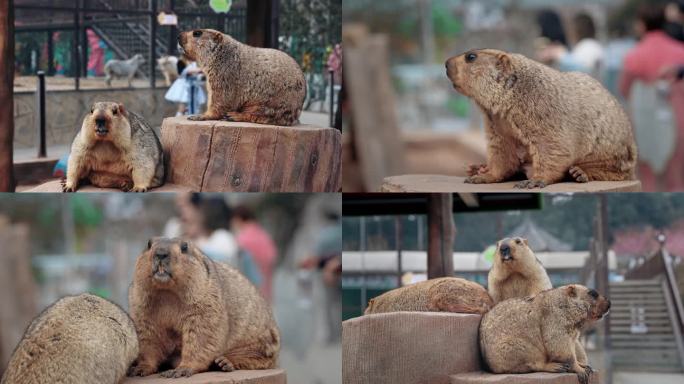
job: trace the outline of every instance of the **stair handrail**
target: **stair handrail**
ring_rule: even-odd
[[[677,314],[678,314],[679,324],[682,329],[684,329],[684,306],[682,302],[682,298],[676,278],[672,264],[673,259],[670,255],[668,251],[662,246],[660,253],[664,263],[666,281],[670,291],[672,294],[675,307]]]

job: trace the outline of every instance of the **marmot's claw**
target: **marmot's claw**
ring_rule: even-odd
[[[584,369],[587,374],[590,374],[594,372],[593,368],[589,365],[581,365],[580,363],[580,366]]]
[[[227,114],[227,115],[224,116],[223,120],[226,121],[231,122],[235,122],[235,121],[231,116]]]
[[[62,179],[61,182],[62,191],[63,193],[67,193],[76,192],[76,187],[71,187],[67,186],[66,179]]]
[[[137,192],[143,193],[148,191],[148,188],[146,187],[140,187],[134,186],[128,190],[128,192],[132,192],[139,193]]]
[[[542,188],[546,187],[546,183],[544,181],[538,180],[522,180],[524,181],[520,181],[513,186],[516,188],[525,189]]]
[[[156,370],[149,368],[145,369],[145,367],[142,367],[138,365],[134,366],[132,366],[128,369],[127,376],[131,377],[140,376],[146,376],[151,374],[156,373]]]
[[[222,356],[215,359],[215,362],[223,371],[228,372],[234,371],[235,369],[233,365],[225,356]]]
[[[479,175],[472,175],[474,176],[467,177],[464,182],[466,183],[475,184],[483,184],[488,182],[481,176]]]
[[[571,176],[572,176],[574,180],[581,183],[585,183],[589,181],[588,177],[584,171],[579,167],[575,166],[574,166],[569,169],[569,172]]]
[[[581,372],[583,373],[577,373],[578,379],[580,383],[581,384],[588,384],[589,380],[589,374],[585,372]]]
[[[161,377],[170,378],[172,378],[189,377],[193,375],[193,370],[189,368],[184,368],[178,367],[178,368],[170,370],[165,371],[160,374]]]
[[[469,176],[474,176],[482,173],[486,173],[488,170],[487,164],[473,164],[468,166],[466,170],[466,174]]]
[[[202,115],[190,115],[186,118],[189,120],[194,121],[203,121],[204,119]]]

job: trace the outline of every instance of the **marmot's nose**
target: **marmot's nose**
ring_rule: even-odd
[[[158,260],[163,260],[169,257],[169,253],[167,249],[157,249],[155,252],[155,258],[160,259]]]
[[[104,127],[106,123],[106,121],[105,119],[100,117],[101,118],[96,118],[95,121],[97,127],[100,128]]]
[[[609,300],[607,300],[607,309],[610,309],[611,305],[611,301]]]
[[[499,249],[501,253],[505,255],[510,253],[510,246],[507,244],[502,244]]]

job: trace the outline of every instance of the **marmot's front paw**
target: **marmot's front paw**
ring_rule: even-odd
[[[207,120],[204,115],[200,115],[202,114],[198,115],[190,115],[186,118],[189,120],[194,121],[202,121]]]
[[[224,371],[229,372],[234,371],[235,369],[233,365],[225,356],[221,356],[221,357],[216,358],[214,362]]]
[[[589,382],[590,373],[584,372],[580,372],[582,373],[577,373],[579,383],[582,384],[588,384]]]
[[[466,174],[469,176],[473,176],[481,174],[488,172],[488,169],[487,164],[473,164],[468,166],[466,170]]]
[[[178,367],[178,368],[170,370],[165,371],[160,374],[161,377],[170,378],[191,377],[194,373],[193,369],[182,367]]]
[[[579,364],[581,368],[583,368],[587,374],[590,374],[594,372],[593,368],[589,365],[588,364],[586,365]]]
[[[77,186],[73,183],[69,183],[65,180],[67,179],[62,179],[61,182],[62,192],[76,192],[77,188]]]
[[[519,182],[514,185],[515,188],[525,189],[542,188],[546,187],[547,186],[545,182],[540,180],[524,180]]]
[[[574,166],[569,169],[570,176],[571,175],[572,176],[574,180],[581,183],[585,183],[589,181],[589,179],[585,172],[579,167],[575,166]]]
[[[557,373],[563,373],[570,372],[572,371],[572,367],[570,364],[566,363],[556,363],[552,362],[548,364],[552,367],[550,367],[550,370]]]
[[[466,183],[475,184],[480,184],[491,183],[491,182],[488,178],[481,174],[477,174],[479,175],[475,175],[467,177],[464,182]]]
[[[155,368],[147,365],[137,365],[135,366],[131,366],[126,374],[130,377],[139,376],[147,376],[156,373],[157,371]]]
[[[128,192],[139,192],[143,193],[148,191],[148,188],[146,187],[136,186],[134,185],[133,187],[128,190]]]

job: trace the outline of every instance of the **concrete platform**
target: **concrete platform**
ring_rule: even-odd
[[[268,370],[240,370],[228,373],[224,372],[208,372],[194,375],[188,378],[182,378],[172,379],[159,377],[159,375],[153,375],[145,377],[129,378],[124,379],[120,384],[167,384],[171,383],[186,384],[286,384],[286,375],[284,369],[272,369]]]
[[[38,193],[61,193],[62,191],[61,180],[53,180],[32,188],[21,192]],[[147,192],[192,192],[191,188],[168,183],[167,183],[158,188],[153,188]],[[77,192],[104,193],[113,192],[122,192],[122,190],[110,188],[100,188],[90,185],[84,185],[79,188]]]
[[[383,182],[380,192],[427,192],[437,193],[441,192],[464,193],[507,192],[544,192],[548,193],[559,192],[641,192],[641,182],[637,180],[617,182],[599,181],[584,183],[563,182],[550,185],[544,188],[524,189],[514,188],[516,181],[490,184],[465,184],[465,177],[437,175],[405,175],[386,177]]]
[[[517,384],[580,384],[576,374],[566,373],[561,374],[553,373],[539,373],[517,374],[495,374],[484,372],[472,372],[453,375],[452,374],[450,384],[485,384],[494,383]],[[601,380],[597,371],[591,376],[589,384],[598,384]]]

